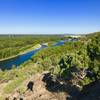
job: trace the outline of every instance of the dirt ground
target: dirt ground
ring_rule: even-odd
[[[26,91],[23,93],[19,93],[18,91],[18,87],[16,88],[12,94],[10,94],[7,96],[6,97],[7,100],[22,100],[19,98],[23,98],[23,100],[66,100],[67,94],[64,92],[52,92],[47,90],[45,86],[46,84],[46,83],[42,81],[43,77],[43,74],[37,74],[30,77],[30,78],[25,80],[21,85],[23,85],[26,89]],[[27,90],[27,85],[30,81],[33,81],[34,83],[33,87],[33,91]]]

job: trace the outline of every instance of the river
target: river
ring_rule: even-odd
[[[13,65],[14,67],[14,64],[17,68],[19,66],[26,61],[30,59],[31,59],[31,57],[39,51],[43,49],[48,47],[49,46],[41,45],[41,47],[39,48],[26,53],[13,58],[2,61],[0,61],[0,69],[3,70],[8,70],[12,68]],[[67,41],[60,41],[54,44],[52,45],[54,46],[58,46],[62,45]]]

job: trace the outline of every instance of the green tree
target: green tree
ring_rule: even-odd
[[[93,79],[95,80],[100,79],[100,46],[99,48],[100,44],[100,40],[99,42],[100,38],[100,36],[98,33],[98,39],[97,37],[93,37],[91,40],[91,41],[87,46],[87,53],[89,57],[90,61],[89,62],[89,69],[93,74]]]

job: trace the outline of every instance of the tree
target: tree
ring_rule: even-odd
[[[100,40],[99,42],[100,36],[98,35],[99,38],[93,37],[95,38],[91,39],[91,41],[87,46],[87,55],[88,55],[90,60],[89,63],[89,68],[88,69],[92,75],[92,78],[90,79],[98,80],[96,79],[100,79],[100,46],[99,48],[100,44]],[[90,76],[91,76],[91,75],[90,74]]]

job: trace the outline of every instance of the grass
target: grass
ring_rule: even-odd
[[[19,78],[15,80],[14,80],[5,87],[4,88],[4,93],[8,94],[12,92],[13,92],[13,90],[21,84],[25,79],[25,77],[21,77]]]
[[[2,97],[0,97],[0,100],[4,100],[4,98]]]
[[[25,86],[20,86],[18,89],[19,93],[22,94],[26,91],[26,90]]]
[[[4,80],[2,81],[5,82],[9,82],[7,84],[3,89],[3,94],[8,94],[12,93],[15,89],[16,88],[20,86],[21,86],[19,89],[20,92],[24,92],[25,88],[22,86],[21,85],[24,80],[31,76],[35,74],[35,73],[42,72],[42,67],[40,67],[31,62],[30,63],[30,59],[29,61],[20,66],[20,68],[14,68],[11,70],[2,72],[1,70],[0,77],[0,81]]]
[[[18,54],[10,56],[11,57],[5,57],[7,58],[0,59],[0,61],[3,61],[14,58],[21,55],[31,51],[41,47],[41,45],[39,44],[37,44],[33,46],[34,45],[32,45],[28,47],[28,46],[21,48],[20,52]]]

